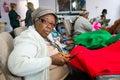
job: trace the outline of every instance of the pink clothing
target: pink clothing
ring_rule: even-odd
[[[92,31],[97,30],[99,30],[101,26],[102,25],[98,22],[93,22],[93,24]]]

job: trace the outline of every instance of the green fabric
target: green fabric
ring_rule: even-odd
[[[77,45],[82,45],[90,49],[95,49],[104,47],[116,41],[120,38],[120,34],[119,34],[116,36],[112,37],[112,35],[108,32],[104,30],[99,30],[95,31],[92,31],[84,33],[74,37],[73,39],[76,46]]]
[[[105,23],[104,24],[105,28],[107,26],[109,26],[107,22]]]
[[[115,42],[119,39],[120,39],[120,34],[116,34],[118,35],[112,37],[108,40],[106,42],[107,46],[108,45]]]

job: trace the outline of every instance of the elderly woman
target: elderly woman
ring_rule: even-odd
[[[35,10],[32,14],[32,19],[34,24],[35,25],[28,28],[28,29],[20,34],[20,36],[16,37],[14,43],[14,49],[10,55],[8,61],[8,67],[12,74],[19,76],[24,77],[24,80],[64,80],[64,79],[68,74],[69,73],[68,68],[65,64],[67,60],[62,56],[56,47],[52,45],[50,40],[48,37],[48,36],[52,31],[52,30],[56,25],[57,17],[55,13],[50,9],[43,7],[39,7],[39,8]],[[68,56],[69,58],[69,55],[65,55]]]
[[[85,10],[83,11],[82,12],[81,10],[80,15],[77,19],[74,24],[74,29],[73,36],[74,36],[84,33],[88,31],[92,31],[92,24],[89,22],[88,18],[89,12]]]

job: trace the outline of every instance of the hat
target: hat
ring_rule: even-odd
[[[80,13],[79,13],[81,16],[85,14],[89,14],[89,12],[87,11],[80,11]]]
[[[53,14],[57,20],[57,16],[53,10],[45,7],[40,7],[38,8],[34,11],[33,12],[31,16],[32,16],[32,21],[34,21],[39,17],[52,13],[50,14]]]

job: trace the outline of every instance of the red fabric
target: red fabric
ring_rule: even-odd
[[[77,54],[75,53],[80,53],[77,55],[72,59],[71,60],[69,63],[74,67],[75,67],[87,73],[93,78],[95,78],[97,76],[105,74],[120,74],[120,40],[118,40],[118,41],[110,45],[100,49],[94,50],[90,50],[82,46],[79,46],[79,45],[74,48],[73,49],[70,53],[72,55]]]

